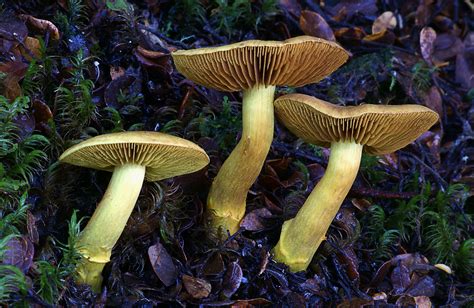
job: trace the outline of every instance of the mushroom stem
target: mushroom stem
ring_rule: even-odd
[[[257,86],[243,92],[242,110],[243,126],[242,136],[238,144],[222,166],[213,182],[208,197],[207,205],[211,218],[211,225],[222,232],[225,238],[227,229],[233,235],[239,228],[241,220],[245,214],[247,193],[261,171],[273,139],[274,123],[274,110],[273,103],[275,86]]]
[[[326,171],[323,177],[318,183],[302,207],[294,218],[287,221],[283,224],[280,239],[274,250],[275,260],[287,264],[293,272],[301,271],[306,269],[311,261],[313,256],[321,243],[325,238],[326,233],[337,213],[343,201],[351,187],[357,175],[360,163],[363,146],[354,142],[340,142],[331,143],[331,153]]]
[[[146,167],[140,165],[128,163],[115,168],[107,189],[102,199],[88,223],[82,232],[79,239],[79,248],[84,258],[76,270],[77,272],[77,282],[90,285],[94,291],[99,292],[101,287],[102,279],[101,273],[103,268],[110,260],[111,253],[112,249],[118,240],[132,212],[138,198],[144,179]]]

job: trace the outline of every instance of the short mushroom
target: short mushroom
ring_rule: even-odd
[[[100,203],[79,238],[79,248],[84,257],[83,262],[77,267],[78,282],[88,284],[96,291],[100,290],[102,279],[101,273],[103,268],[110,260],[111,252],[123,230],[138,198],[144,179],[148,181],[156,181],[200,170],[208,164],[209,158],[203,149],[191,142],[181,138],[157,132],[123,132],[101,135],[84,141],[66,150],[60,157],[60,161],[74,165],[113,172],[109,185]]]
[[[350,107],[343,107],[334,105],[310,96],[299,94],[289,94],[275,100],[275,108],[278,119],[293,133],[298,137],[309,143],[331,148],[331,153],[325,174],[316,186],[294,218],[284,222],[279,241],[274,249],[275,259],[288,265],[293,272],[306,269],[318,247],[325,238],[326,233],[339,208],[350,189],[357,175],[363,150],[370,155],[380,155],[390,153],[404,147],[413,141],[438,121],[437,113],[425,107],[417,105],[372,105],[368,104]]]
[[[212,184],[207,203],[213,227],[224,232],[227,230],[232,234],[236,232],[245,213],[247,193],[261,170],[273,139],[274,123],[274,114],[273,103],[275,86],[287,86],[298,87],[319,81],[329,75],[347,60],[349,54],[338,44],[321,39],[307,36],[302,36],[282,41],[266,41],[252,40],[219,47],[203,48],[172,53],[175,65],[182,74],[191,80],[204,86],[222,91],[243,91],[242,114],[243,131],[240,141],[222,166]]]

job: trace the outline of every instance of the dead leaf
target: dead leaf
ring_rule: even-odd
[[[203,279],[197,278],[187,275],[183,275],[182,280],[183,278],[183,283],[186,290],[193,298],[200,299],[208,297],[211,291],[211,284],[205,280]]]
[[[418,296],[414,298],[415,302],[417,308],[431,308],[432,306],[432,304],[429,297],[425,296]]]
[[[420,47],[422,56],[425,61],[429,64],[433,64],[432,57],[434,50],[434,44],[437,36],[436,32],[433,28],[429,27],[425,27],[421,30],[420,35]]]
[[[444,33],[437,36],[434,45],[433,61],[443,62],[455,56],[464,51],[464,45],[460,38],[449,33]]]
[[[322,16],[315,12],[307,10],[303,10],[300,17],[299,21],[302,31],[307,35],[322,38],[331,41],[335,41],[335,37],[333,32],[331,28]]]
[[[423,276],[423,277],[414,283],[414,285],[409,288],[406,292],[406,294],[414,297],[423,296],[431,297],[434,296],[435,292],[435,283],[434,279],[429,276]]]
[[[458,54],[456,60],[456,82],[459,82],[463,87],[467,89],[474,88],[474,32],[469,32],[464,40],[464,51]]]
[[[171,74],[173,70],[171,63],[171,58],[169,53],[167,53],[156,51],[148,50],[140,46],[138,46],[134,53],[138,61],[143,65],[150,68],[154,68],[158,69],[160,73],[167,74]]]
[[[120,91],[128,88],[136,79],[134,76],[124,75],[113,80],[108,84],[104,92],[104,100],[105,104],[109,107],[114,107],[112,108],[118,109],[121,107],[118,101],[118,95]]]
[[[366,35],[362,28],[358,27],[353,27],[349,28],[347,27],[342,27],[344,28],[340,28],[335,31],[335,35],[338,41],[343,43],[346,44],[358,44],[362,38]]]
[[[355,14],[360,14],[366,17],[375,16],[378,10],[376,0],[343,0],[338,2],[335,6],[329,9],[333,16],[337,16],[337,20],[341,21],[343,19],[351,19]]]
[[[171,257],[168,253],[165,248],[162,244],[158,242],[154,245],[149,247],[148,252],[149,259],[152,265],[153,269],[155,273],[165,286],[170,286],[174,284],[177,278],[176,268]]]
[[[110,76],[112,80],[114,80],[125,75],[125,69],[123,67],[117,66],[119,67],[111,66],[110,67]]]
[[[60,36],[60,33],[57,27],[50,21],[36,18],[30,15],[22,14],[18,16],[20,18],[26,22],[27,26],[28,26],[39,32],[44,34],[45,33],[49,32],[53,40],[59,40]]]
[[[394,295],[399,295],[404,293],[405,289],[409,286],[410,282],[410,271],[405,265],[401,264],[399,266],[395,267],[395,268],[392,272],[391,276],[390,276],[393,287],[393,291],[392,291]]]
[[[442,118],[443,114],[443,109],[442,98],[441,94],[439,90],[436,86],[432,86],[423,98],[423,104],[429,108],[435,111],[439,114],[440,118]]]
[[[297,0],[279,0],[279,6],[281,7],[290,13],[294,16],[298,18],[300,16],[301,12],[301,6]]]
[[[7,248],[3,256],[3,264],[12,265],[18,267],[22,272],[26,273],[30,268],[33,264],[34,248],[33,244],[27,236],[23,236],[10,239],[7,244]]]
[[[29,211],[27,211],[27,226],[28,236],[32,243],[37,244],[38,244],[39,240],[39,236],[36,224],[36,219],[34,215]]]
[[[427,24],[432,12],[432,8],[431,6],[434,0],[419,0],[419,4],[416,11],[415,16],[415,24],[418,26],[424,26]]]
[[[250,308],[257,307],[261,306],[262,307],[270,305],[272,302],[264,298],[256,298],[254,299],[248,299],[238,300],[233,303],[230,307],[235,308]]]
[[[225,269],[224,264],[222,257],[220,253],[215,253],[208,259],[204,267],[203,271],[205,275],[218,275],[224,272]]]
[[[396,38],[394,33],[391,31],[386,29],[380,32],[373,34],[368,35],[363,38],[364,41],[370,41],[384,44],[389,45],[393,44]]]
[[[394,14],[390,11],[385,11],[387,12],[382,13],[374,22],[372,26],[372,34],[382,32],[388,29],[392,30],[397,26],[397,22]]]
[[[18,82],[24,77],[26,72],[29,66],[23,62],[17,61],[12,62],[0,63],[0,72],[6,73],[6,77],[3,80],[3,95],[7,97],[8,99],[13,100],[19,96],[21,96],[21,88]]]
[[[27,36],[28,32],[27,28],[22,20],[18,19],[15,15],[9,13],[5,13],[0,15],[0,31],[2,34],[0,38],[0,52],[6,54],[12,52],[19,44],[24,42],[24,41]]]
[[[272,217],[272,213],[266,208],[259,208],[261,209],[257,209],[253,210],[247,214],[245,216],[240,224],[240,226],[249,231],[258,231],[264,229],[265,227],[263,222],[265,218],[269,218]]]
[[[41,55],[41,46],[39,40],[35,38],[29,36],[25,38],[24,43],[24,47],[20,45],[19,48],[20,52],[26,60],[30,61],[34,58],[39,58]]]
[[[239,288],[242,280],[243,274],[242,270],[237,261],[234,261],[228,265],[226,274],[225,274],[222,285],[223,286],[222,293],[225,297],[230,298]]]

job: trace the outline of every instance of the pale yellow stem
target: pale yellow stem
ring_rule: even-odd
[[[80,251],[83,255],[84,259],[77,268],[77,282],[90,285],[94,291],[99,292],[101,287],[102,279],[101,273],[104,267],[110,260],[112,249],[118,240],[123,231],[137,201],[144,179],[146,167],[134,164],[126,164],[121,166],[117,166],[114,171],[107,189],[102,199],[88,223],[80,235],[79,242]]]
[[[242,110],[243,125],[242,136],[238,144],[222,166],[212,184],[208,197],[207,205],[213,227],[221,231],[221,235],[225,236],[227,230],[232,234],[236,232],[245,213],[247,193],[261,171],[273,139],[274,123],[274,113],[273,102],[275,89],[274,85],[266,87],[256,87],[245,91],[243,95]]]
[[[321,242],[325,239],[325,235],[355,179],[359,168],[363,146],[352,142],[335,142],[331,144],[331,154],[326,171],[322,179],[318,183],[302,207],[294,218],[286,221],[283,225],[279,242],[274,248],[275,260],[287,264],[293,272],[306,270]]]

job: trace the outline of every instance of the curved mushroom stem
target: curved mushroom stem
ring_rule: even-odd
[[[331,153],[327,168],[323,177],[318,183],[302,207],[294,218],[284,222],[279,242],[274,248],[275,260],[284,263],[289,266],[291,271],[295,272],[305,270],[311,261],[314,254],[323,240],[325,239],[325,235],[355,179],[359,168],[363,146],[354,142],[333,142],[331,145]]]
[[[107,189],[102,199],[90,220],[82,232],[79,239],[79,249],[84,258],[76,270],[77,274],[77,282],[90,285],[94,291],[100,292],[102,280],[102,271],[104,267],[110,260],[112,249],[118,240],[132,212],[138,198],[144,179],[146,167],[135,164],[124,164],[115,168]]]
[[[243,127],[242,136],[238,144],[222,166],[213,182],[208,196],[207,207],[210,213],[212,226],[222,232],[221,236],[226,237],[226,229],[233,235],[239,228],[240,222],[245,213],[247,193],[261,171],[273,139],[274,123],[274,110],[273,103],[275,87],[271,86],[266,87],[260,86],[244,91],[242,106]]]

